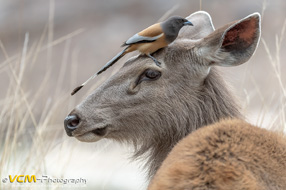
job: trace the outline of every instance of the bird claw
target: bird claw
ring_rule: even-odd
[[[157,61],[154,61],[157,66],[160,67],[161,67],[161,62]]]
[[[159,67],[161,67],[161,63],[155,58],[149,54],[146,55],[151,58],[155,64]]]

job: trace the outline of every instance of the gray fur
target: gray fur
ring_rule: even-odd
[[[133,158],[147,158],[146,167],[148,171],[148,176],[152,177],[175,144],[189,133],[201,127],[218,121],[224,118],[242,118],[236,101],[217,68],[210,65],[212,61],[208,59],[214,55],[209,55],[206,59],[201,53],[201,48],[209,48],[214,52],[220,51],[220,49],[212,49],[209,46],[205,39],[212,35],[218,41],[222,40],[224,30],[218,30],[218,32],[212,32],[213,28],[210,17],[202,11],[194,16],[200,19],[199,14],[207,20],[201,23],[206,27],[202,27],[195,25],[207,31],[202,31],[201,39],[198,39],[198,35],[194,35],[192,27],[188,27],[192,31],[187,31],[187,29],[180,34],[180,38],[168,47],[154,54],[154,55],[161,63],[161,68],[157,67],[150,59],[142,55],[131,59],[114,75],[106,81],[73,110],[70,114],[76,114],[81,119],[79,126],[72,134],[80,141],[94,142],[103,138],[112,139],[124,143],[132,144],[135,150]],[[150,81],[144,81],[137,85],[138,78],[147,69],[159,70],[162,74],[158,80]],[[241,54],[241,56],[251,56],[253,52],[246,50],[246,54]],[[250,49],[257,45],[258,41],[255,38]],[[257,28],[257,34],[254,38],[259,36],[259,28]],[[105,129],[103,133],[96,133],[99,128],[101,132]],[[193,41],[190,36],[197,36]],[[191,15],[188,19],[194,22]],[[232,61],[231,64],[236,65]]]

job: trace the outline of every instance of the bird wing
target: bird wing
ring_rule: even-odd
[[[138,33],[134,35],[125,42],[126,45],[130,45],[132,44],[146,42],[144,43],[152,42],[156,40],[162,36],[163,36],[163,33],[160,34],[160,35],[152,37],[140,36]]]
[[[149,43],[154,41],[163,36],[163,31],[160,25],[160,23],[157,23],[145,29],[129,38],[123,45],[129,45],[137,43]]]

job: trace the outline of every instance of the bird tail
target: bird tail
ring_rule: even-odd
[[[74,89],[71,94],[72,95],[74,95],[76,93],[84,86],[90,81],[100,74],[106,70],[114,64],[127,53],[126,51],[129,47],[129,46],[127,47],[119,53],[103,66],[98,72],[93,75],[87,80],[79,86]]]
[[[99,70],[95,75],[99,75],[100,74],[106,70],[114,64],[121,58],[126,54],[126,50],[130,47],[127,47],[119,53],[114,57]]]

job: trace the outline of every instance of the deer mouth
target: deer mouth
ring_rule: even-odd
[[[105,136],[107,132],[107,127],[102,127],[104,128],[98,128],[91,131],[93,133],[98,136]]]
[[[85,142],[94,142],[98,141],[103,138],[104,138],[104,137],[107,133],[107,129],[108,127],[107,126],[105,127],[94,129],[90,131],[83,133],[85,134],[78,135],[74,135],[75,138],[80,141]]]

